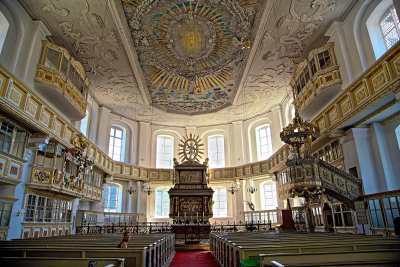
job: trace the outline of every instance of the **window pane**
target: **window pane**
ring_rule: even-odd
[[[390,48],[398,42],[400,38],[400,25],[398,17],[395,10],[393,6],[389,8],[389,9],[385,14],[382,19],[380,23],[381,30],[384,38],[385,44],[388,49]]]
[[[109,149],[109,156],[114,160],[118,161],[122,161],[124,160],[125,148],[125,140],[124,131],[120,128],[116,127],[112,127],[110,130]]]
[[[169,198],[168,189],[162,189],[158,188],[155,192],[155,216],[158,217],[169,217],[169,204],[170,206]]]
[[[272,147],[271,134],[270,127],[267,125],[264,125],[257,127],[255,131],[256,133],[257,158],[259,160],[264,160],[270,157],[272,153]]]
[[[213,201],[213,217],[227,217],[227,190],[224,188],[216,188],[215,190],[214,188]]]
[[[220,135],[215,135],[217,136],[209,136],[208,139],[208,155],[210,168],[222,168],[225,166],[224,151],[224,136]]]
[[[156,160],[156,168],[171,168],[173,167],[174,145],[174,138],[171,136],[159,135],[158,137],[157,135]]]

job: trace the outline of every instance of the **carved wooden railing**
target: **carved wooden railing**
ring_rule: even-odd
[[[340,90],[340,86],[342,82],[340,74],[339,66],[336,59],[334,49],[334,43],[329,43],[321,47],[313,50],[309,53],[308,58],[299,64],[293,76],[293,80],[291,81],[291,85],[294,91],[295,97],[294,103],[301,113],[312,101],[316,100],[316,97],[325,91]]]
[[[63,110],[75,119],[80,119],[84,117],[86,112],[88,88],[89,82],[82,64],[73,58],[66,49],[45,40],[43,43],[42,53],[37,68],[35,79],[38,87],[43,90],[45,96],[49,95],[49,101],[59,100],[55,104],[62,102],[66,103],[74,109],[73,113],[68,109]]]
[[[65,174],[58,170],[54,168],[48,168],[37,166],[33,166],[31,174],[29,184],[31,187],[55,192],[85,199],[97,201],[101,200],[102,189],[96,186],[85,184],[83,179],[74,180],[69,177]]]
[[[307,159],[289,160],[287,163],[287,168],[277,173],[277,177],[280,193],[284,196],[290,194],[300,194],[299,196],[303,196],[302,194],[316,194],[325,193],[331,195],[340,201],[352,205],[352,202],[357,198],[362,195],[362,187],[361,180],[342,170],[337,168],[322,160],[314,158],[305,158]]]

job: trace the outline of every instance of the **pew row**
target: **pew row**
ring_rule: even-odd
[[[129,240],[127,248],[117,248],[121,240],[121,235],[91,235],[79,236],[79,235],[55,238],[45,238],[5,241],[0,241],[0,263],[8,257],[21,258],[33,257],[52,258],[56,258],[60,260],[74,258],[86,259],[97,258],[124,259],[124,266],[133,267],[159,267],[168,266],[169,261],[171,260],[175,252],[175,240],[173,234],[151,234],[147,235],[135,235]]]
[[[256,233],[214,233],[210,235],[210,248],[220,265],[226,267],[239,267],[241,261],[248,259],[259,259],[261,254],[268,254],[272,259],[268,258],[263,262],[269,263],[273,260],[273,255],[281,253],[301,255],[303,254],[334,253],[351,253],[356,254],[363,251],[382,251],[383,256],[387,255],[383,251],[387,251],[400,249],[400,240],[390,239],[377,236],[354,235],[348,234],[316,233],[311,234],[299,233],[286,233],[264,232],[258,232]],[[390,257],[389,261],[393,261]]]

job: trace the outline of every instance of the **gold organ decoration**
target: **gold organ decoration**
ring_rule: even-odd
[[[196,136],[192,134],[189,134],[189,136],[186,136],[181,140],[179,145],[180,149],[179,154],[181,162],[182,161],[195,161],[199,162],[200,158],[204,153],[202,149],[203,145],[201,142],[200,138],[198,135]]]

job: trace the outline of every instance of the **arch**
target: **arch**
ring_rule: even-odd
[[[247,135],[249,148],[250,162],[253,162],[258,161],[257,150],[256,130],[257,127],[264,125],[268,125],[270,128],[272,134],[271,122],[269,118],[261,118],[259,119],[254,121],[250,123],[247,129]],[[272,141],[271,143],[271,148],[272,146]]]
[[[10,27],[10,23],[9,22],[5,16],[0,9],[0,55],[2,50],[2,49],[6,39],[9,27]]]
[[[107,212],[121,212],[122,208],[122,194],[123,188],[121,184],[115,183],[110,183],[112,182],[104,184],[103,189],[103,197],[104,211]]]
[[[20,58],[21,52],[22,47],[25,41],[26,29],[31,21],[27,22],[21,19],[20,11],[22,8],[17,1],[0,1],[0,11],[9,23],[9,25],[6,38],[5,38],[2,49],[0,55],[0,62],[11,71],[14,72],[16,68],[18,62]]]
[[[118,161],[124,162],[125,160],[126,152],[126,148],[127,132],[126,128],[118,124],[113,124],[110,128],[109,135],[109,139],[108,154],[113,160]]]
[[[394,12],[394,15],[396,15],[392,0],[384,0],[374,7],[371,12],[366,14],[367,18],[366,20],[366,24],[369,36],[373,50],[375,58],[377,59],[383,55],[390,47],[386,44],[385,39],[385,35],[382,29],[382,21],[390,12]]]
[[[263,210],[269,210],[276,209],[278,206],[277,190],[276,186],[276,182],[271,180],[269,180],[261,183],[260,184],[259,193],[260,191],[260,205]]]

